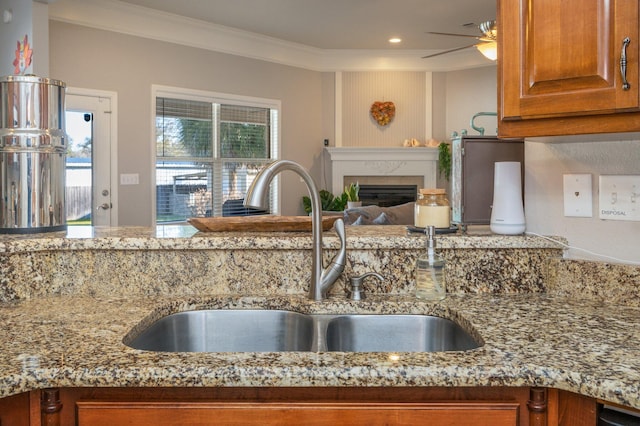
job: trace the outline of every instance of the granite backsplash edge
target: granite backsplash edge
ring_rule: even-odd
[[[311,252],[305,238],[285,238],[284,243],[269,243],[270,238],[262,237],[263,244],[240,244],[236,238],[163,239],[126,229],[135,238],[130,241],[103,237],[80,240],[54,238],[22,241],[23,249],[0,253],[0,301],[20,300],[52,295],[82,294],[92,296],[234,294],[277,295],[307,294],[306,277],[310,270]],[[563,259],[563,246],[528,237],[505,238],[485,235],[466,238],[460,237],[443,238],[441,251],[447,262],[447,292],[452,293],[548,293],[576,299],[585,299],[636,306],[640,306],[640,267],[584,260]],[[349,277],[372,271],[380,272],[386,279],[380,283],[376,280],[365,281],[365,291],[370,294],[408,295],[414,293],[414,271],[415,261],[420,252],[420,240],[397,229],[361,229],[350,239],[346,271],[332,290],[333,294],[344,294]],[[330,235],[325,253],[325,264],[336,250]],[[378,247],[374,242],[381,239],[385,243]],[[232,248],[224,248],[230,242],[236,243]],[[123,237],[122,230],[116,236]]]
[[[218,294],[277,295],[306,294],[308,277],[311,266],[311,250],[295,248],[280,249],[128,250],[57,250],[4,254],[0,255],[0,301],[22,300],[53,295],[132,296]],[[452,293],[540,293],[545,291],[545,276],[549,259],[560,257],[563,250],[556,248],[453,248],[441,250],[446,260],[447,292]],[[375,271],[385,277],[385,281],[367,280],[364,286],[368,294],[410,295],[415,291],[414,274],[416,260],[421,251],[414,248],[391,248],[385,249],[364,248],[348,250],[346,269],[332,290],[333,295],[345,294],[349,277]],[[335,250],[326,250],[324,254],[326,265]]]
[[[574,299],[583,299],[596,300],[605,303],[640,307],[640,266],[596,261],[556,258],[549,258],[548,265],[545,275],[545,285],[547,293],[568,297]]]

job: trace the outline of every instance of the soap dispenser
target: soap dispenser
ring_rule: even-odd
[[[435,226],[428,226],[425,231],[427,235],[426,252],[420,255],[416,264],[416,297],[420,299],[431,300],[440,300],[444,299],[446,294],[444,273],[445,263],[444,259],[440,256],[436,250]]]

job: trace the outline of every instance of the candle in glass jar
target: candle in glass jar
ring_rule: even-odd
[[[450,228],[450,206],[446,197],[446,193],[444,189],[420,189],[418,199],[415,204],[414,217],[414,222],[415,226],[425,228],[430,225],[439,228]]]

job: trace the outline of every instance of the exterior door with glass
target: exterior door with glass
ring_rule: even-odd
[[[66,97],[66,129],[68,136],[66,179],[66,204],[68,225],[116,226],[117,222],[117,212],[114,205],[116,198],[114,192],[116,186],[112,181],[112,145],[116,144],[112,139],[112,96],[97,94],[95,92],[76,90],[69,88]]]

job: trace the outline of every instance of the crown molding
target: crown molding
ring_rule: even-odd
[[[255,59],[317,71],[329,72],[342,71],[398,70],[407,71],[447,71],[487,66],[494,64],[472,49],[468,49],[426,60],[421,57],[437,51],[428,51],[385,49],[375,50],[321,49],[286,41],[232,28],[125,3],[115,0],[61,0],[49,4],[49,19],[109,31]]]

